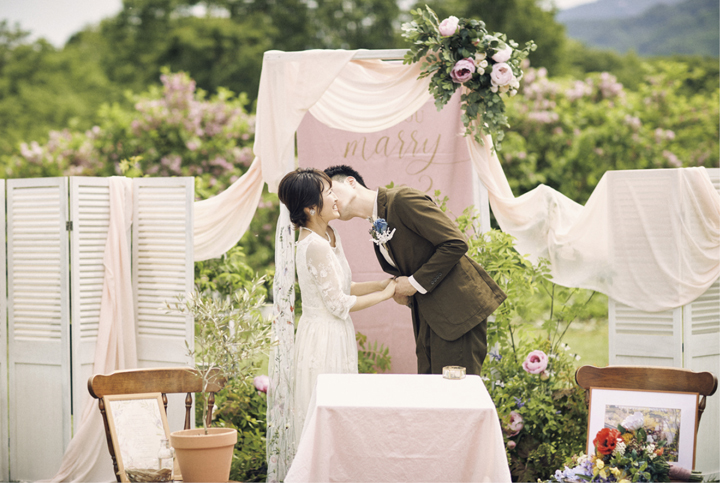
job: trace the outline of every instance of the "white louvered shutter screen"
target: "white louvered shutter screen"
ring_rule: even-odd
[[[684,355],[684,367],[696,371],[709,371],[720,377],[720,280],[718,280],[700,297],[684,307],[683,320],[685,340]],[[703,443],[696,446],[696,467],[706,475],[706,481],[716,481],[720,475],[720,395],[716,394],[709,398],[699,426],[697,440]],[[720,194],[720,168],[707,170],[715,188]]]
[[[133,279],[137,332],[138,359],[140,367],[157,367],[186,366],[190,364],[185,343],[194,344],[194,327],[192,317],[167,313],[166,301],[174,301],[178,295],[183,295],[192,291],[194,279],[193,246],[193,219],[194,179],[189,177],[173,178],[134,178],[133,249]],[[175,400],[168,404],[168,416],[171,430],[182,429],[184,421],[184,395],[175,395]]]
[[[10,480],[37,480],[52,477],[59,466],[71,433],[70,340],[68,279],[68,237],[66,229],[68,196],[66,178],[7,180],[8,301],[10,458]]]
[[[3,441],[0,445],[0,480],[5,481],[9,481],[9,457],[7,441],[9,436],[8,429],[8,393],[7,376],[8,372],[7,362],[8,358],[7,349],[8,340],[7,335],[7,317],[6,276],[0,276],[0,376],[0,395],[1,399],[0,408],[0,441]],[[0,180],[0,238],[5,241],[5,180]],[[5,250],[0,250],[0,273],[6,274],[6,254]]]
[[[609,364],[614,365],[644,365],[681,367],[682,361],[682,308],[658,313],[650,313],[635,309],[609,299]],[[656,207],[654,211],[665,213],[667,217],[666,223],[657,225],[671,227],[670,216],[673,208],[665,194],[670,188],[673,178],[662,170],[613,172],[613,183],[609,185],[608,211],[612,213],[624,213],[612,225],[614,231],[609,252],[615,256],[619,253],[628,254],[627,266],[635,270],[643,270],[634,262],[638,259],[632,253],[648,250],[644,243],[643,226],[633,206]],[[662,243],[665,235],[670,242],[672,235],[668,227],[668,233],[657,232],[652,234],[655,243]],[[624,182],[632,185],[632,191],[623,187]],[[648,281],[648,291],[652,291],[652,281]],[[657,210],[658,206],[667,205],[665,210]]]
[[[104,274],[103,260],[109,225],[109,178],[89,177],[70,177],[70,219],[73,225],[70,233],[71,271],[72,369],[74,429],[78,429],[85,402],[90,396],[87,389],[87,382],[93,371],[94,356],[97,339]]]

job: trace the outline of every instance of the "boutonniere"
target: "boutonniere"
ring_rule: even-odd
[[[377,245],[385,244],[391,240],[396,230],[395,229],[389,230],[389,227],[385,219],[379,218],[372,222],[371,230],[370,228],[369,232],[372,237],[371,241],[372,241]]]

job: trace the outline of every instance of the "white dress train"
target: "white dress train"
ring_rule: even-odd
[[[294,364],[294,390],[293,421],[296,450],[299,443],[310,400],[319,374],[328,373],[358,373],[357,350],[354,327],[349,314],[350,308],[356,303],[357,297],[350,294],[351,282],[351,271],[344,254],[339,236],[335,231],[336,247],[330,245],[329,240],[313,232],[297,243],[296,264],[302,299],[302,315],[299,321],[295,341]]]

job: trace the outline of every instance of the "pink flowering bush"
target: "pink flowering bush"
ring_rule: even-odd
[[[684,86],[699,74],[692,71],[690,64],[670,61],[641,62],[637,67],[638,85],[632,89],[627,88],[608,72],[587,75],[584,79],[556,78],[544,68],[525,68],[519,94],[506,102],[509,122],[512,127],[506,134],[501,159],[505,173],[517,196],[544,182],[579,203],[585,203],[606,170],[691,167],[695,166],[716,167],[720,135],[718,123],[720,101],[718,88],[708,93],[689,90]]]

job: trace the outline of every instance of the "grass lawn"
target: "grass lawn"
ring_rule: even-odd
[[[577,367],[584,365],[592,365],[602,367],[607,366],[608,362],[608,323],[607,319],[591,319],[588,321],[578,322],[574,322],[570,327],[563,338],[563,342],[570,346],[569,351],[580,356],[580,360],[575,362]],[[532,331],[538,335],[545,335],[545,332],[538,328],[533,328]]]

